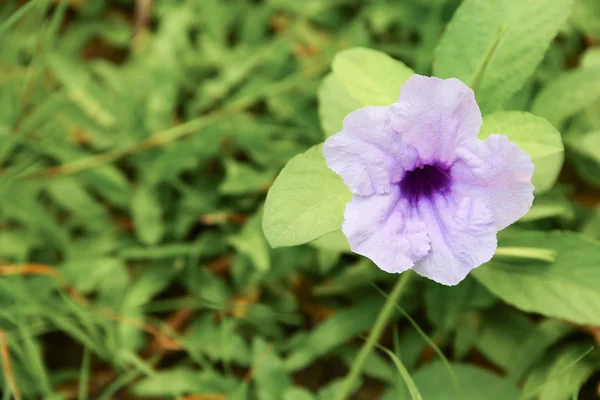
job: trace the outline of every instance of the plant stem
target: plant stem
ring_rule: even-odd
[[[411,276],[411,271],[406,271],[399,278],[377,318],[367,339],[355,359],[347,376],[346,377],[341,389],[337,394],[334,400],[344,400],[348,398],[355,383],[359,379],[364,363],[379,340],[386,326],[393,314],[397,303],[401,295]]]

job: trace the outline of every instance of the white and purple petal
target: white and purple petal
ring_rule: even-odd
[[[354,196],[351,201],[347,204],[344,215],[345,219],[342,229],[350,244],[351,250],[370,259],[381,269],[390,273],[399,273],[413,267],[415,263],[427,254],[430,248],[425,224],[411,217],[410,206],[407,201],[400,196],[399,186],[393,186],[388,194],[366,196]]]
[[[475,199],[480,199],[493,214],[495,228],[500,230],[515,222],[525,214],[532,205],[534,188],[531,181],[534,170],[534,166],[529,155],[505,136],[492,134],[485,141],[475,140],[468,143],[457,150],[457,160],[451,169],[452,181],[452,192],[458,196]]]
[[[482,122],[481,114],[472,90],[458,79],[442,79],[417,75],[412,75],[401,88],[399,100],[390,107],[390,119],[392,128],[400,134],[403,142],[414,147],[419,152],[419,162],[425,165],[433,163],[439,163],[448,165],[453,162],[456,156],[456,150],[465,143],[476,138]]]
[[[431,250],[413,267],[414,271],[421,275],[445,285],[455,285],[464,279],[471,270],[490,260],[494,254],[497,247],[496,235],[497,231],[494,225],[492,212],[485,206],[481,200],[465,198],[457,200],[451,196],[438,195],[419,201],[416,212],[420,220],[425,224],[430,242]]]
[[[398,134],[390,128],[389,117],[389,107],[364,107],[349,114],[343,121],[343,130],[327,139],[324,145],[323,152],[328,167],[338,174],[353,193],[360,195],[367,195],[388,193],[392,185],[400,181],[404,175],[404,171],[413,168],[417,158],[417,153],[413,148],[402,143]]]

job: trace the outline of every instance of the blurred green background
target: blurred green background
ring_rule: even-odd
[[[436,44],[460,0],[62,0],[0,1],[0,329],[1,389],[3,398],[92,399],[181,398],[189,400],[330,400],[386,298],[371,283],[386,291],[397,277],[383,273],[367,260],[310,245],[270,250],[261,231],[261,213],[266,191],[286,161],[324,139],[316,94],[336,52],[357,45],[384,51],[422,74],[430,74]],[[494,392],[484,399],[516,399],[517,387],[544,400],[597,399],[600,359],[595,352],[580,360],[600,337],[600,329],[527,314],[504,304],[471,277],[452,290],[415,276],[400,305],[415,321],[399,316],[381,341],[430,393],[424,400],[448,399],[477,400],[480,388]],[[534,227],[578,230],[593,238],[600,239],[600,69],[570,84],[571,90],[584,96],[566,124],[567,161],[558,185],[543,198]],[[515,109],[527,109],[541,87],[575,70],[600,66],[600,0],[576,0],[571,17],[532,78],[510,103]],[[409,399],[393,359],[381,351],[369,357],[356,399]],[[454,394],[454,380],[460,381],[464,395]],[[440,351],[452,366],[441,363]]]

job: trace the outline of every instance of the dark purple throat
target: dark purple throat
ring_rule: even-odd
[[[407,172],[399,184],[402,195],[408,200],[410,204],[415,204],[423,198],[429,198],[437,194],[445,194],[449,189],[451,184],[450,169],[436,164],[432,165],[426,165]]]

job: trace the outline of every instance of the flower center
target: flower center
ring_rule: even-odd
[[[429,198],[438,193],[444,193],[448,191],[451,183],[449,168],[448,168],[436,164],[432,165],[426,165],[407,172],[402,180],[399,184],[402,195],[407,198],[410,204],[416,204],[421,198]]]

